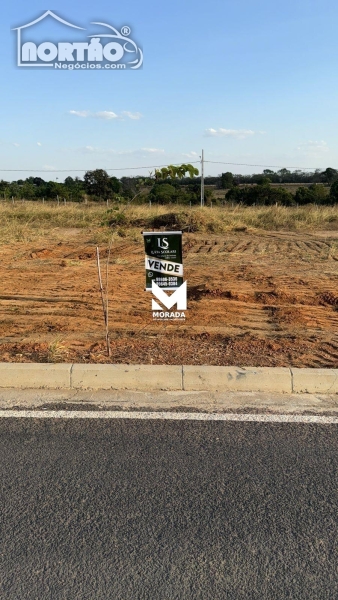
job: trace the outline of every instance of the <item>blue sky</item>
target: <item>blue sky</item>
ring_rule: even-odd
[[[237,173],[260,172],[261,168],[219,164],[215,162],[322,168],[338,166],[338,125],[337,121],[338,89],[338,5],[332,0],[301,0],[295,1],[247,0],[172,1],[163,3],[151,0],[133,1],[121,3],[84,1],[76,5],[61,1],[51,10],[64,19],[87,30],[74,33],[74,39],[85,40],[88,33],[97,33],[89,23],[95,21],[108,23],[119,29],[126,24],[132,28],[131,35],[144,50],[143,69],[122,71],[64,70],[16,67],[16,35],[12,29],[31,22],[48,10],[33,1],[3,5],[0,26],[3,48],[0,68],[2,77],[0,149],[2,178],[11,180],[36,174],[48,179],[63,179],[68,175],[82,175],[85,170],[97,168],[118,169],[110,173],[118,176],[148,172],[148,166],[197,161],[203,147],[207,161],[206,174],[214,175],[227,170]],[[50,20],[32,27],[28,34],[46,41],[69,36],[69,28]],[[20,174],[9,169],[28,169]],[[136,171],[126,171],[131,167],[144,167]]]

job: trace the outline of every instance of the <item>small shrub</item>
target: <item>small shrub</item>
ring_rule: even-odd
[[[126,214],[122,212],[117,212],[114,214],[112,214],[112,216],[108,218],[108,224],[109,226],[118,225],[126,225],[128,221]]]
[[[167,213],[153,217],[151,224],[151,227],[155,229],[163,227],[169,227],[173,229],[180,229],[181,225],[181,219],[179,218],[179,214],[172,212]]]

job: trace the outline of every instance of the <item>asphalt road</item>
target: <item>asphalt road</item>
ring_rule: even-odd
[[[284,599],[331,600],[338,598],[338,429],[336,425],[143,421],[65,421],[22,419],[2,419],[0,423],[0,483],[1,495],[0,572],[1,579],[0,596],[2,600],[159,600],[163,599],[216,600]]]

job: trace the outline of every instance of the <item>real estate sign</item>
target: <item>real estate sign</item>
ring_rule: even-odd
[[[182,231],[168,232],[143,232],[145,247],[146,290],[152,291],[152,282],[155,282],[159,288],[170,290],[175,290],[183,284],[182,236]]]

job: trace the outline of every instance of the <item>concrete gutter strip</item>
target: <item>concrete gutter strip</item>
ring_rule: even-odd
[[[249,392],[329,394],[338,394],[338,369],[309,369],[257,367],[237,367],[162,365],[82,364],[0,363],[0,388],[42,389],[103,390],[169,391],[222,392]]]
[[[0,419],[4,411],[18,410],[43,411],[65,410],[78,411],[164,411],[226,413],[233,412],[238,413],[281,414],[285,415],[292,414],[338,415],[338,394],[325,395],[321,394],[280,394],[268,392],[218,392],[154,391],[116,390],[28,389],[1,388],[0,393]]]

